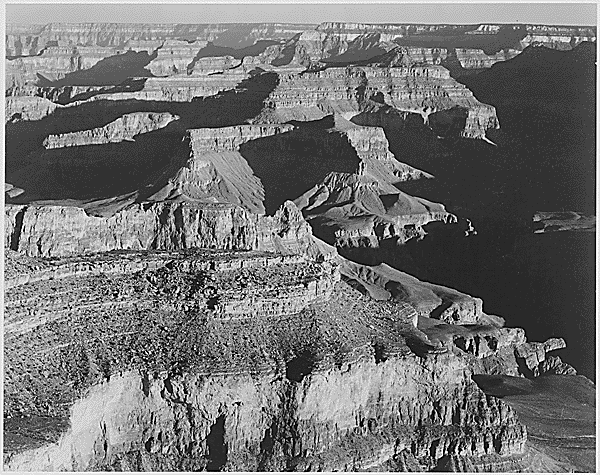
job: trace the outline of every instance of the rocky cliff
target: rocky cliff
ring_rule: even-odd
[[[248,212],[243,208],[229,204],[170,203],[137,203],[108,218],[87,215],[82,208],[45,205],[23,206],[6,205],[5,246],[28,256],[42,257],[67,256],[76,254],[124,250],[208,248],[255,250],[283,249],[287,246],[298,247],[309,246],[310,229],[295,206],[290,202],[285,203],[280,210],[270,217],[261,217]]]
[[[134,113],[132,114],[126,114],[112,122],[104,126],[88,130],[57,135],[50,135],[44,140],[43,144],[46,149],[118,142],[126,140],[133,140],[136,135],[145,133],[165,127],[170,123],[179,118],[168,113]]]
[[[212,251],[161,252],[145,254],[131,252],[43,262],[8,254],[7,344],[6,468],[22,470],[73,470],[94,469],[159,470],[206,469],[303,470],[444,468],[450,456],[481,470],[511,468],[527,462],[526,431],[509,406],[491,396],[484,396],[471,379],[472,373],[520,374],[514,348],[526,345],[522,332],[481,324],[464,328],[416,317],[410,304],[365,297],[340,280],[334,261],[291,255]]]
[[[124,23],[110,24],[79,23],[77,24],[53,23],[44,25],[31,25],[9,24],[7,28],[7,56],[16,56],[35,55],[50,43],[59,46],[64,46],[81,44],[86,45],[119,47],[133,40],[137,42],[144,41],[154,45],[156,41],[173,39],[212,41],[221,45],[239,48],[254,44],[256,40],[271,39],[287,39],[304,30],[314,28],[314,25],[304,24],[280,24],[274,23],[252,24],[131,24]]]
[[[451,78],[449,71],[443,67],[434,65],[416,65],[417,61],[404,49],[398,47],[383,55],[368,60],[368,66],[330,67],[314,71],[309,70],[300,74],[281,74],[278,86],[269,97],[262,119],[275,122],[283,122],[289,120],[316,120],[334,112],[348,119],[360,113],[364,101],[372,99],[391,106],[399,110],[421,114],[427,122],[433,113],[440,120],[436,125],[442,135],[446,129],[456,123],[460,134],[466,137],[484,137],[487,130],[499,127],[494,108],[478,102],[469,90]],[[454,119],[454,111],[463,111]]]

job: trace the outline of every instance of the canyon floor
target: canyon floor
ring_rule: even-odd
[[[596,28],[529,25],[211,24],[54,24],[6,26],[4,298],[4,470],[14,471],[324,471],[595,472],[595,160]]]

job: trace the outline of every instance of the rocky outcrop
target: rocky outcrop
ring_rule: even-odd
[[[61,107],[61,106],[47,99],[34,96],[15,96],[11,97],[6,97],[5,104],[5,117],[6,121],[39,120],[54,112],[56,109]]]
[[[200,50],[207,45],[207,41],[197,41],[190,43],[186,41],[170,40],[166,40],[157,50],[157,57],[150,62],[147,67],[155,76],[169,76],[181,74],[186,74],[190,65]]]
[[[404,313],[405,306],[365,297],[340,281],[334,264],[308,257],[241,252],[188,251],[99,255],[38,264],[20,259],[18,274],[9,266],[9,276],[29,274],[29,278],[15,283],[7,295],[8,389],[6,469],[13,470],[151,469],[314,470],[397,468],[408,463],[422,470],[438,467],[450,456],[462,457],[475,466],[508,460],[517,463],[525,454],[526,431],[503,401],[482,395],[469,376],[491,367],[514,373],[517,363],[510,360],[510,331],[484,355],[466,359],[456,345],[445,353],[421,353],[419,345],[431,345],[437,336],[430,325],[419,331],[411,313]],[[45,374],[44,383],[22,380],[25,367],[34,374]],[[79,333],[72,333],[72,316],[87,322]],[[28,340],[34,337],[41,352],[29,354]],[[56,401],[75,401],[67,410]],[[48,331],[59,337],[60,343],[47,338]],[[37,437],[30,429],[37,422]]]
[[[87,101],[102,100],[120,101],[129,100],[136,100],[170,102],[189,102],[196,98],[214,96],[220,92],[235,88],[247,76],[241,75],[220,75],[203,78],[200,84],[196,78],[178,75],[164,78],[149,78],[142,83],[129,88],[123,88],[92,86],[77,86],[42,90],[41,93],[50,97],[59,97],[63,101],[76,101],[80,97]]]
[[[150,193],[149,200],[158,201],[169,200],[216,203],[232,203],[243,207],[254,213],[264,214],[265,210],[263,203],[264,197],[264,187],[239,151],[239,146],[245,142],[285,132],[293,129],[292,125],[244,125],[239,126],[219,128],[193,129],[186,132],[185,144],[189,147],[189,153],[180,160],[173,160],[170,166],[156,179],[154,188]]]
[[[25,84],[36,84],[39,80],[52,81],[57,81],[72,73],[91,68],[103,59],[122,53],[117,49],[112,47],[72,45],[73,46],[53,46],[45,48],[39,55],[21,57],[7,61],[7,68],[6,89]]]
[[[252,214],[242,208],[228,204],[172,203],[137,203],[109,218],[87,215],[82,208],[58,206],[27,206],[7,205],[5,225],[5,246],[26,255],[43,257],[66,256],[114,250],[175,249],[185,249],[195,247],[240,250],[280,250],[310,247],[310,229],[299,212],[291,202],[286,203],[273,217],[262,217]]]
[[[343,246],[365,245],[376,247],[381,240],[394,239],[404,242],[423,233],[422,226],[431,221],[453,222],[456,218],[446,211],[442,205],[407,195],[394,186],[399,182],[433,177],[429,174],[397,161],[389,150],[387,140],[381,127],[361,127],[339,118],[335,122],[334,130],[339,130],[357,156],[358,165],[353,173],[334,171],[294,201],[320,237],[331,244]]]
[[[232,56],[223,56],[221,57],[209,57],[196,59],[189,65],[188,74],[195,76],[209,76],[215,74],[222,74],[229,70],[233,70],[243,65],[241,60],[237,60]],[[243,68],[239,71],[229,71],[232,72],[238,72],[242,74],[246,72]]]
[[[294,129],[294,126],[290,124],[275,125],[271,124],[253,124],[219,128],[208,128],[188,130],[189,138],[193,151],[197,153],[206,152],[234,151],[238,150],[240,145],[249,141],[282,133],[288,132]]]
[[[117,143],[126,140],[133,140],[136,135],[145,133],[163,128],[173,121],[179,118],[169,113],[133,113],[127,114],[102,127],[59,135],[49,135],[44,141],[43,146],[47,149],[108,143]]]
[[[456,48],[456,56],[462,68],[467,69],[488,69],[496,63],[500,61],[505,61],[511,59],[521,53],[520,51],[512,49],[503,50],[491,55],[486,54],[482,49],[476,49]]]
[[[564,50],[572,49],[582,42],[586,41],[595,42],[597,33],[595,28],[591,27],[578,27],[558,26],[536,25],[527,25],[527,36],[520,41],[522,48],[529,46],[536,43],[549,48]]]
[[[343,260],[340,270],[343,277],[361,287],[375,300],[393,300],[407,303],[416,310],[416,315],[423,317],[432,317],[451,324],[471,324],[480,323],[485,319],[482,308],[482,300],[445,287],[420,281],[409,275],[384,264],[377,266],[364,266],[348,260]]]
[[[7,24],[7,56],[35,55],[50,43],[58,46],[79,45],[86,45],[116,47],[127,45],[133,48],[152,47],[159,41],[184,39],[189,40],[212,41],[220,45],[239,48],[254,44],[257,40],[268,39],[287,39],[305,30],[312,29],[316,25],[304,24],[270,23],[254,24],[151,24],[119,23],[52,23],[44,25],[31,25]]]
[[[284,122],[290,120],[313,120],[320,119],[329,114],[335,113],[349,119],[360,113],[362,101],[374,97],[379,101],[402,111],[418,113],[427,121],[433,116],[432,125],[439,131],[439,135],[445,134],[448,129],[458,129],[458,133],[465,137],[478,138],[484,137],[487,130],[499,127],[494,108],[478,101],[467,88],[452,79],[448,70],[440,66],[431,65],[394,67],[395,62],[389,67],[353,67],[341,68],[333,67],[318,71],[310,71],[300,74],[281,74],[279,84],[267,100],[267,106],[260,120],[272,122]],[[396,50],[395,59],[379,58],[388,62],[396,60],[401,52]]]
[[[535,342],[522,344],[515,349],[515,355],[522,368],[522,372],[527,375],[535,377],[545,373],[568,374],[576,374],[575,370],[567,364],[563,363],[558,359],[546,360],[546,354],[552,351],[567,347],[563,338],[551,338],[543,343]]]
[[[134,373],[126,373],[97,388],[73,408],[72,428],[53,445],[10,457],[7,469],[69,470],[117,468],[131,470],[154,470],[219,467],[232,470],[268,468],[273,471],[291,467],[297,470],[358,470],[384,466],[402,455],[409,455],[418,467],[434,468],[441,455],[448,452],[470,457],[500,454],[506,456],[523,454],[525,431],[507,406],[490,398],[481,397],[469,398],[472,388],[462,396],[463,406],[451,413],[434,395],[429,404],[423,404],[427,395],[414,381],[425,374],[412,366],[401,379],[390,377],[396,368],[390,361],[378,367],[371,363],[358,365],[343,376],[337,371],[316,375],[297,389],[285,380],[262,376],[258,383],[250,376],[241,375],[235,378],[188,376],[176,378],[161,376],[150,378]],[[435,436],[425,428],[402,436],[404,427],[428,426],[431,419],[443,427]],[[477,422],[472,412],[478,403],[489,417]],[[120,403],[103,405],[103,410],[88,416],[92,407],[106,399]],[[461,394],[463,388],[440,374],[449,383],[448,394]],[[351,441],[365,447],[362,452],[351,456],[347,447]],[[391,436],[398,440],[379,449],[370,445]],[[216,433],[226,449],[219,453],[211,439]],[[377,428],[367,421],[389,419],[387,427]],[[287,431],[298,434],[293,446],[283,438]],[[273,444],[266,456],[262,456],[265,438]],[[472,424],[477,427],[479,436],[470,435],[465,428]],[[281,410],[296,408],[281,421]],[[328,402],[336,400],[336,410],[328,410]],[[378,393],[382,404],[369,403]],[[385,402],[391,403],[402,393],[401,399],[390,407]],[[452,424],[453,417],[462,423]]]
[[[250,319],[257,314],[280,317],[299,313],[312,303],[323,301],[329,298],[339,277],[333,265],[327,262],[311,264],[305,257],[263,253],[192,252],[184,254],[164,253],[149,254],[149,259],[138,253],[114,254],[97,258],[76,258],[65,262],[55,261],[41,272],[27,273],[9,280],[15,296],[10,305],[11,319],[6,322],[5,333],[12,338],[30,331],[53,320],[60,319],[68,312],[87,312],[90,308],[130,307],[146,299],[153,300],[151,294],[138,296],[129,304],[122,299],[108,299],[101,293],[89,288],[85,296],[75,297],[79,291],[71,287],[75,279],[86,288],[88,281],[102,280],[102,275],[125,276],[131,277],[140,272],[149,272],[149,281],[156,287],[165,288],[170,285],[165,279],[173,279],[161,271],[167,263],[172,271],[176,269],[190,278],[195,277],[195,281],[187,282],[180,276],[172,282],[176,287],[175,293],[181,293],[186,286],[198,286],[200,277],[203,273],[216,271],[203,293],[196,290],[193,305],[197,310],[210,312],[215,319]],[[57,280],[65,287],[64,296],[42,300],[35,297],[45,292],[50,280]]]
[[[596,220],[595,216],[587,216],[583,214],[571,211],[566,211],[546,212],[541,211],[534,213],[532,220],[533,233],[543,233],[559,231],[586,231],[591,232],[595,231]]]

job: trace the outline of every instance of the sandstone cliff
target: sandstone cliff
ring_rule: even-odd
[[[55,206],[23,206],[7,205],[5,225],[5,246],[28,256],[50,257],[119,250],[210,248],[252,250],[263,249],[267,250],[303,247],[309,246],[310,229],[299,212],[291,202],[287,202],[272,217],[261,217],[248,212],[243,208],[229,204],[195,204],[190,202],[178,203],[159,202],[134,204],[109,218],[87,215],[82,208]]]

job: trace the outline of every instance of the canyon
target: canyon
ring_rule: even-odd
[[[4,283],[4,469],[10,471],[392,471],[540,472],[595,471],[595,354],[593,278],[595,255],[595,27],[520,25],[327,24],[86,24],[6,25]]]

